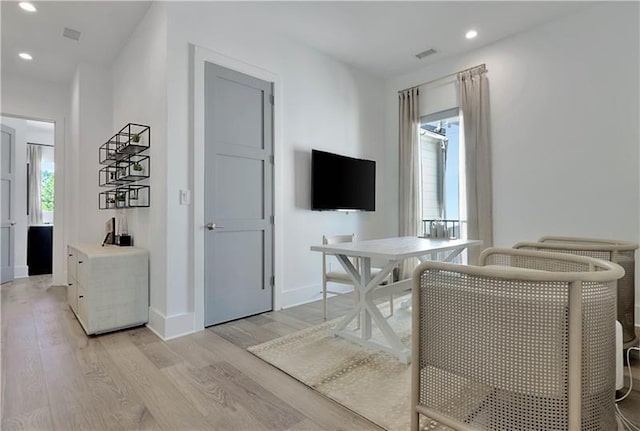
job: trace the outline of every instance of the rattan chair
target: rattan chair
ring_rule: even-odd
[[[537,242],[523,242],[516,244],[513,248],[566,253],[591,257],[609,261],[619,264],[625,271],[624,277],[619,280],[617,286],[617,319],[623,327],[623,344],[625,349],[638,344],[638,340],[635,331],[635,252],[638,248],[638,244],[625,241],[553,236],[544,236]]]
[[[587,257],[525,250],[489,248],[480,255],[479,267],[428,261],[420,265],[413,274],[412,407],[411,428],[418,431],[420,414],[458,430],[528,431],[533,430],[612,430],[617,428],[614,399],[615,385],[615,354],[616,280],[623,276],[624,270],[617,264]]]

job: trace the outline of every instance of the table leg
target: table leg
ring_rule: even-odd
[[[369,258],[359,257],[361,271],[360,275],[361,279],[361,286],[365,287],[360,295],[360,301],[363,303],[359,305],[361,309],[360,316],[360,323],[362,339],[367,340],[371,338],[372,327],[371,326],[371,316],[366,307],[366,298],[367,294],[370,289],[366,289],[371,279],[371,259]]]
[[[360,272],[357,271],[346,255],[336,255],[339,261],[350,276],[359,294],[359,300],[355,307],[336,325],[335,334],[360,344],[390,352],[398,357],[401,362],[406,363],[410,362],[410,353],[408,348],[402,343],[375,304],[372,296],[375,289],[391,272],[398,262],[389,262],[375,277],[371,276],[371,258],[360,257]],[[387,345],[371,340],[372,334],[372,326],[374,322],[380,330],[386,341]],[[360,318],[360,330],[356,332],[347,330],[347,325],[356,318]]]

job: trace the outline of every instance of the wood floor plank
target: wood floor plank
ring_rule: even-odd
[[[265,313],[265,316],[273,321],[280,322],[298,330],[305,329],[313,325],[309,323],[297,318],[290,315],[286,311],[282,311]]]
[[[136,328],[127,332],[131,341],[156,367],[160,369],[178,364],[183,361],[180,356],[169,349],[166,344],[148,329],[145,326],[140,328]]]
[[[262,327],[278,335],[273,338],[278,338],[298,331],[299,330],[287,324],[277,321],[272,321],[272,322],[264,324]],[[264,342],[269,340],[265,340]]]
[[[54,429],[51,417],[51,413],[48,404],[47,406],[39,408],[35,410],[23,413],[19,415],[2,419],[1,428],[4,431],[24,431],[47,430]]]
[[[161,427],[165,429],[207,429],[210,425],[203,416],[183,395],[161,371],[133,344],[125,331],[101,336],[100,340],[112,360],[123,373]]]
[[[12,372],[2,372],[2,387],[3,391],[2,402],[2,411],[3,417],[17,417],[24,413],[35,411],[44,408],[48,408],[48,397],[37,339],[35,325],[31,322],[26,322],[22,321],[12,321],[8,323],[6,342],[3,346],[4,354],[3,368]]]
[[[313,421],[309,419],[305,419],[305,420],[300,422],[289,428],[285,431],[324,431],[324,429],[319,425]]]
[[[312,423],[317,423],[323,430],[380,430],[377,426],[349,411],[265,362],[219,336],[211,331],[204,331],[188,336],[172,340],[166,343],[171,347],[182,352],[183,357],[191,364],[205,366],[210,363],[221,362],[231,363],[243,374],[271,392],[280,399],[294,407]]]
[[[232,398],[238,405],[242,405],[256,420],[261,422],[267,429],[274,430],[285,429],[303,420],[304,416],[289,404],[281,400],[270,391],[263,387],[240,371],[230,363],[221,361],[199,370],[205,379],[215,382],[219,385],[225,385]]]
[[[129,382],[127,377],[122,373],[111,359],[108,353],[97,337],[86,337],[78,322],[72,317],[65,315],[70,344],[75,347],[75,356],[80,368],[84,375],[94,399],[100,405],[102,410],[112,419],[119,424],[120,429],[133,430],[160,430],[161,428],[149,410]]]
[[[67,344],[67,337],[65,333],[64,323],[60,319],[62,310],[57,307],[52,309],[43,307],[39,309],[34,310],[34,319],[38,335],[38,341],[41,349],[46,349],[50,347]]]
[[[263,429],[264,425],[246,410],[244,406],[238,403],[228,389],[228,384],[221,384],[217,381],[212,379],[203,371],[206,367],[199,369],[185,363],[181,363],[161,370],[176,386],[185,396],[207,419],[213,429],[238,430]]]
[[[327,398],[320,395],[312,389],[284,374],[279,370],[267,363],[252,355],[246,355],[247,352],[211,331],[201,331],[188,337],[193,340],[222,360],[231,363],[249,378],[272,392],[279,398],[288,403],[310,419],[320,425],[325,429],[348,430],[356,429],[361,430],[379,430],[380,428],[363,418],[350,412]]]
[[[279,334],[264,327],[247,320],[240,320],[224,325],[222,325],[211,327],[210,330],[227,339],[237,345],[245,348],[265,342],[279,337]]]
[[[110,429],[118,429],[117,423],[110,418],[102,415],[101,406],[96,403],[85,379],[80,369],[73,352],[69,345],[57,345],[41,350],[41,355],[44,373],[54,426],[55,428],[63,430]]]

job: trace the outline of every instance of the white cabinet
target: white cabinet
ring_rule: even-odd
[[[148,282],[148,254],[146,250],[134,247],[101,246],[80,244],[68,246],[68,283],[67,296],[69,304],[86,333],[95,334],[145,324],[148,320],[149,289]]]

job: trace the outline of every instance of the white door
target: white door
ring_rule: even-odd
[[[12,281],[14,278],[14,240],[15,236],[14,205],[14,177],[15,155],[15,130],[4,125],[1,125],[1,131],[2,135],[1,144],[1,154],[0,161],[1,165],[0,174],[0,180],[1,184],[0,195],[1,218],[0,223],[0,249],[1,271],[1,283]]]
[[[268,82],[210,63],[205,64],[205,222],[209,225],[205,232],[205,326],[211,325],[271,310],[273,283],[273,191],[272,84]]]

